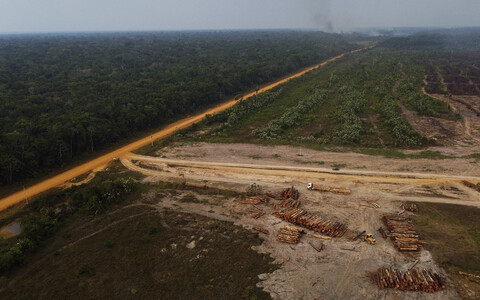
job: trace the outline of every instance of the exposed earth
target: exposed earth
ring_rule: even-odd
[[[388,239],[384,240],[376,230],[385,226],[381,220],[382,214],[395,213],[410,214],[401,208],[402,203],[415,201],[459,204],[480,207],[479,192],[462,184],[463,179],[475,183],[480,182],[476,159],[467,157],[449,158],[439,160],[425,159],[399,159],[376,157],[355,153],[328,152],[284,146],[262,146],[246,144],[229,144],[187,143],[172,145],[159,150],[156,157],[131,154],[121,160],[126,167],[146,175],[144,182],[153,183],[167,181],[184,182],[189,185],[206,186],[244,192],[255,182],[262,192],[278,193],[284,188],[294,185],[299,191],[303,209],[316,213],[323,218],[347,224],[348,232],[342,237],[325,241],[314,237],[309,229],[299,245],[293,246],[277,241],[276,234],[287,223],[272,215],[272,205],[280,201],[271,199],[265,204],[258,204],[267,214],[255,220],[238,198],[228,198],[221,202],[201,203],[182,202],[175,198],[162,200],[157,206],[206,216],[220,220],[231,221],[247,228],[260,227],[269,231],[270,235],[260,234],[265,241],[254,250],[272,255],[276,262],[282,263],[282,267],[273,273],[260,275],[260,286],[275,299],[370,299],[458,299],[453,283],[449,281],[445,290],[432,294],[378,289],[368,274],[383,266],[391,266],[406,271],[419,259],[418,268],[432,269],[446,277],[445,272],[434,262],[430,253],[424,250],[412,255],[399,252]],[[309,191],[306,186],[308,182],[320,185],[350,189],[352,193],[347,195]],[[369,245],[360,239],[354,241],[350,239],[364,230],[373,233],[377,239],[377,246]],[[319,246],[323,244],[325,248],[319,254],[308,242]],[[340,248],[354,249],[360,252],[344,250]],[[155,197],[150,194],[143,197]],[[336,166],[338,171],[331,170]]]

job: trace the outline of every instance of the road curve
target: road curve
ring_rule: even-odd
[[[99,157],[82,164],[69,170],[38,183],[26,189],[17,192],[0,200],[0,211],[23,201],[64,183],[74,178],[94,169],[107,164],[115,157],[120,157],[132,151],[149,144],[154,140],[161,139],[170,136],[178,130],[186,128],[193,124],[201,121],[205,118],[207,114],[212,114],[220,112],[236,104],[239,100],[232,99],[213,108],[207,110],[197,115],[185,118],[175,122],[169,125],[163,129],[149,136],[143,138]],[[310,71],[325,65],[330,62],[334,61],[345,56],[346,54],[355,53],[373,47],[367,47],[342,54],[329,59],[321,63],[303,70],[286,78],[274,82],[258,90],[258,93],[269,90],[294,78],[301,76]],[[251,92],[242,97],[246,99],[256,94],[256,92]]]

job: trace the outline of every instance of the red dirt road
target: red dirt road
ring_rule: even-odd
[[[34,185],[24,190],[15,193],[0,200],[0,211],[23,201],[64,183],[87,172],[102,166],[106,165],[116,157],[121,157],[130,152],[149,144],[154,140],[161,139],[170,136],[178,130],[186,128],[195,123],[199,122],[205,118],[207,114],[211,114],[220,112],[236,104],[240,100],[230,100],[213,108],[194,116],[185,118],[171,124],[150,136],[145,137],[132,143],[64,172]],[[358,49],[353,51],[336,56],[314,66],[310,67],[290,76],[272,83],[258,90],[259,93],[269,90],[291,79],[301,76],[310,71],[342,57],[350,53],[356,53],[365,49]],[[254,96],[255,92],[252,92],[243,96],[244,99]]]

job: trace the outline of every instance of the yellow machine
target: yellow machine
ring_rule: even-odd
[[[376,244],[376,240],[373,238],[373,234],[369,234],[371,233],[367,234],[364,238],[364,240],[368,243],[372,245],[375,245]]]

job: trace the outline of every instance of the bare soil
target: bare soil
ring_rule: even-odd
[[[446,290],[432,294],[386,290],[379,290],[369,277],[369,273],[382,266],[391,266],[404,270],[412,266],[416,259],[420,261],[417,267],[431,269],[447,278],[445,271],[435,263],[429,251],[423,250],[415,255],[404,254],[397,251],[390,240],[384,240],[377,231],[384,226],[381,220],[382,214],[402,212],[401,204],[407,201],[413,201],[458,204],[480,207],[480,194],[462,184],[458,174],[470,175],[469,181],[480,182],[480,169],[471,167],[475,159],[461,158],[437,160],[419,159],[392,159],[353,153],[323,152],[286,146],[263,146],[244,144],[226,144],[189,143],[171,145],[156,153],[163,158],[151,158],[133,155],[135,163],[127,157],[121,161],[128,168],[148,176],[143,181],[154,184],[161,181],[172,181],[200,187],[205,186],[245,192],[252,183],[259,184],[261,191],[280,192],[283,188],[293,185],[299,189],[303,208],[330,220],[344,223],[350,228],[345,236],[328,241],[315,238],[309,230],[301,239],[301,243],[294,246],[278,242],[275,235],[287,223],[275,217],[271,205],[277,201],[259,205],[267,214],[256,220],[246,210],[250,207],[236,198],[226,198],[220,201],[215,200],[190,202],[179,199],[164,199],[157,206],[189,213],[193,212],[216,219],[230,221],[247,228],[260,227],[270,231],[269,235],[260,234],[263,240],[262,244],[253,248],[259,252],[271,255],[282,267],[274,272],[260,275],[261,282],[257,285],[276,299],[370,299],[458,299],[455,284],[449,280]],[[351,195],[340,195],[310,191],[306,187],[307,182],[335,187],[347,188],[352,191]],[[374,234],[378,245],[369,245],[360,239],[351,242],[351,238],[364,230]],[[331,171],[331,165],[345,164],[339,171]],[[317,246],[324,245],[325,249],[319,253],[308,242]],[[355,252],[340,249],[354,247],[361,251]],[[372,201],[378,204],[380,208],[371,208]]]
[[[176,143],[157,151],[156,156],[172,159],[214,162],[279,165],[310,167],[323,167],[331,169],[332,165],[343,164],[347,165],[342,169],[365,171],[375,171],[417,173],[452,175],[480,176],[477,159],[468,157],[448,158],[439,160],[412,158],[401,159],[397,158],[388,158],[351,152],[318,151],[306,148],[286,146],[264,146],[252,144],[229,144],[207,143]],[[476,148],[469,147],[467,148],[433,147],[428,149],[438,151],[449,155],[462,156],[477,152]],[[419,152],[411,150],[405,153]]]

